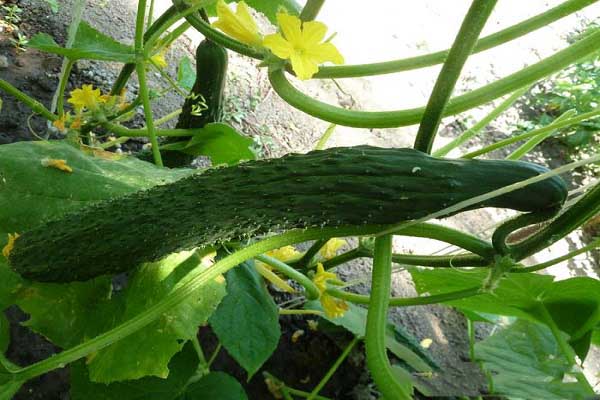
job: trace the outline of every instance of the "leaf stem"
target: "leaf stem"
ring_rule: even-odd
[[[307,399],[308,400],[315,400],[319,393],[348,356],[357,343],[360,341],[360,337],[354,337],[353,339],[344,350],[331,367],[319,382],[315,388],[311,392]]]
[[[59,118],[47,109],[44,105],[33,98],[27,95],[6,81],[0,78],[0,90],[1,90],[10,95],[11,95],[26,105],[36,113],[39,114],[48,120],[53,121],[57,120]]]
[[[439,74],[434,87],[424,111],[413,147],[425,153],[430,153],[445,108],[450,98],[463,67],[475,45],[480,33],[494,8],[497,0],[474,0],[469,9]]]
[[[307,0],[307,1],[301,12],[300,17],[301,21],[311,21],[315,19],[320,11],[325,1],[326,0]]]
[[[389,298],[388,305],[391,307],[402,307],[435,304],[461,299],[474,296],[481,294],[481,287],[478,286],[457,291],[433,295],[412,297],[405,298],[401,297],[393,297]],[[326,293],[334,297],[357,304],[370,304],[371,298],[370,296],[347,292],[333,287],[328,287]]]
[[[458,147],[475,136],[484,128],[515,103],[516,100],[529,90],[530,86],[528,85],[513,93],[483,118],[452,141],[433,152],[432,155],[436,157],[444,157],[452,150]]]
[[[274,90],[280,97],[294,107],[308,114],[323,120],[340,125],[364,128],[388,128],[412,125],[420,122],[423,116],[424,107],[391,111],[364,111],[350,110],[328,104],[314,99],[297,90],[286,78],[283,70],[279,67],[271,67],[269,71],[269,79]],[[600,40],[600,30],[599,30],[539,62],[489,84],[451,99],[441,116],[454,115],[488,102],[525,86],[531,84],[544,77],[560,70],[581,59],[597,51],[597,44]]]
[[[553,259],[546,262],[527,267],[519,268],[514,268],[509,272],[516,273],[527,273],[536,272],[552,266],[564,261],[569,260],[578,255],[600,247],[600,237],[585,246],[579,249],[570,252],[562,256]]]
[[[328,242],[329,238],[324,238],[318,240],[314,242],[311,246],[294,265],[300,268],[307,269],[311,266],[313,259],[323,246]]]
[[[375,249],[373,265],[371,295],[367,317],[365,342],[367,365],[373,378],[384,398],[391,399],[408,400],[412,398],[411,393],[406,391],[406,387],[397,380],[390,364],[387,354],[385,340],[385,333],[387,325],[387,315],[391,285],[391,265],[392,235],[378,236],[375,241]]]
[[[344,78],[368,76],[387,74],[422,68],[442,63],[448,55],[449,49],[428,54],[397,60],[366,64],[331,66],[321,67],[319,71],[313,78]],[[489,35],[481,39],[476,43],[473,53],[482,52],[518,38],[538,29],[542,28],[553,22],[595,3],[598,0],[569,0],[551,9],[502,30]]]
[[[255,258],[272,267],[289,278],[294,280],[304,287],[307,299],[312,300],[317,300],[320,296],[320,291],[312,281],[302,273],[283,262],[275,258],[262,254],[255,257]]]

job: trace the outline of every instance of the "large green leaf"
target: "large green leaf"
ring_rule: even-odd
[[[195,337],[199,326],[207,321],[225,295],[225,282],[222,276],[200,288],[181,303],[165,313],[158,319],[144,328],[93,355],[88,362],[91,381],[106,383],[117,381],[136,379],[150,375],[165,378],[169,375],[168,364],[173,355],[181,350],[186,341]],[[119,316],[114,319],[114,327],[146,310],[210,265],[203,263],[199,253],[193,251],[173,254],[158,262],[145,264],[135,272],[127,288],[108,311],[104,313],[105,318],[114,313]]]
[[[278,309],[267,290],[261,277],[256,271],[252,261],[248,261],[227,272],[226,276],[227,284],[227,294],[209,321],[211,326],[228,353],[252,376],[272,354],[279,342],[280,333]]]
[[[277,12],[283,10],[292,15],[299,15],[302,8],[296,0],[247,0],[246,3],[252,8],[263,13],[273,24],[277,25],[276,16]],[[207,8],[210,16],[216,16],[216,9],[214,4]],[[226,3],[234,2],[237,0],[225,0]]]
[[[510,398],[555,400],[576,399],[588,398],[593,395],[582,383],[572,381],[566,382],[564,378],[566,374],[570,372],[572,367],[567,363],[561,354],[557,343],[549,329],[544,325],[524,320],[519,320],[475,345],[475,353],[477,358],[483,362],[484,369],[490,372],[493,383],[494,393],[506,396]]]
[[[28,46],[39,50],[64,56],[71,60],[86,59],[91,59],[109,61],[116,61],[126,63],[135,62],[135,54],[132,46],[125,45],[98,31],[86,23],[81,21],[74,42],[71,48],[64,48],[57,44],[51,36],[45,33],[38,33],[28,41]]]
[[[186,384],[196,373],[199,360],[196,352],[190,341],[180,352],[173,357],[169,363],[169,376],[165,379],[154,377],[148,377],[140,379],[114,383],[107,385],[90,381],[87,368],[83,359],[71,365],[71,400],[171,400],[176,398],[184,392]]]
[[[512,316],[545,323],[545,317],[539,313],[543,307],[549,312],[554,322],[562,331],[570,335],[570,343],[583,360],[586,356],[594,327],[600,320],[600,283],[592,278],[580,277],[554,282],[553,276],[524,273],[512,273],[505,276],[494,291],[463,299],[445,302],[462,310]],[[479,286],[487,275],[486,269],[476,269],[468,271],[413,268],[409,268],[419,294],[439,294]]]
[[[187,91],[191,91],[195,82],[196,78],[196,72],[194,68],[190,59],[185,55],[180,61],[177,72],[177,80],[180,86],[184,87]]]

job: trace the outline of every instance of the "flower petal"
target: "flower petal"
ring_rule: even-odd
[[[310,79],[318,70],[318,64],[314,62],[311,58],[304,55],[300,55],[295,53],[290,56],[292,68],[299,79],[304,80]]]
[[[240,1],[237,6],[236,14],[238,18],[247,28],[250,28],[254,31],[258,32],[258,27],[255,21],[251,15],[249,11],[249,7],[247,5],[244,1]]]
[[[304,22],[302,26],[302,30],[303,42],[305,43],[306,47],[310,47],[321,42],[324,39],[327,29],[326,25],[320,22],[314,21],[310,21],[308,22]]]
[[[213,23],[212,25],[232,37],[244,43],[257,46],[261,44],[262,39],[255,22],[252,18],[245,3],[241,2],[238,6],[237,14],[234,14],[222,0],[217,3],[217,10],[218,20]]]
[[[336,64],[344,64],[344,59],[335,46],[331,43],[323,43],[314,45],[306,49],[306,55],[310,57],[312,60],[318,64],[328,61],[330,61]]]
[[[294,51],[293,46],[278,33],[274,34],[266,35],[263,41],[263,46],[271,50],[271,52],[280,58],[284,59],[288,59]]]
[[[277,18],[278,24],[286,40],[287,40],[295,46],[302,44],[301,20],[298,17],[289,15],[285,13],[278,13]]]

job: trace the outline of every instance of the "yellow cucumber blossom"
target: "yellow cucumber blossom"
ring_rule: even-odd
[[[158,67],[162,69],[166,68],[168,65],[165,59],[166,48],[165,48],[150,58],[153,63]]]
[[[5,258],[8,258],[11,252],[14,247],[14,244],[16,240],[19,236],[18,232],[13,234],[8,233],[8,243],[3,247],[2,254]]]
[[[62,133],[63,131],[64,133],[66,129],[65,124],[67,120],[67,114],[62,114],[62,116],[58,119],[53,122],[52,125],[56,128]]]
[[[235,13],[231,10],[223,0],[219,0],[217,4],[217,13],[218,19],[212,25],[232,37],[244,43],[254,46],[261,46],[262,42],[262,35],[259,33],[257,25],[250,13],[247,4],[243,1],[238,2],[237,9]]]
[[[325,292],[327,288],[327,281],[332,280],[336,280],[338,279],[336,274],[331,272],[325,271],[322,263],[317,263],[317,271],[313,279],[313,281],[321,293],[320,301],[325,313],[328,317],[333,318],[342,317],[349,307],[346,302],[330,295]]]
[[[325,245],[321,248],[319,252],[321,256],[325,259],[330,259],[336,256],[339,249],[345,245],[346,245],[346,241],[342,239],[337,238],[333,238],[328,240]]]
[[[332,43],[327,42],[321,43],[325,36],[327,29],[326,25],[320,22],[313,21],[303,22],[297,17],[283,13],[277,13],[277,20],[282,34],[278,33],[265,36],[263,43],[273,54],[280,58],[290,60],[293,69],[297,77],[302,80],[310,79],[319,69],[319,64],[328,61],[338,64],[344,63],[343,57]]]
[[[96,110],[99,104],[105,102],[101,94],[100,89],[94,89],[92,85],[83,85],[82,87],[71,91],[71,97],[67,101],[72,104],[78,111],[86,108],[89,110]]]
[[[256,270],[266,279],[276,287],[283,291],[290,293],[296,293],[295,289],[291,287],[288,283],[273,272],[272,271],[272,267],[262,262],[257,260],[255,264]],[[293,246],[289,245],[280,248],[268,251],[264,254],[270,257],[275,258],[285,263],[293,260],[299,258],[300,254]]]

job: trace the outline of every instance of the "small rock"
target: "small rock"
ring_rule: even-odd
[[[3,55],[0,55],[0,69],[7,69],[9,66],[9,62],[7,56]]]
[[[25,64],[23,60],[19,59],[17,59],[16,62],[15,62],[18,67],[23,67]]]

